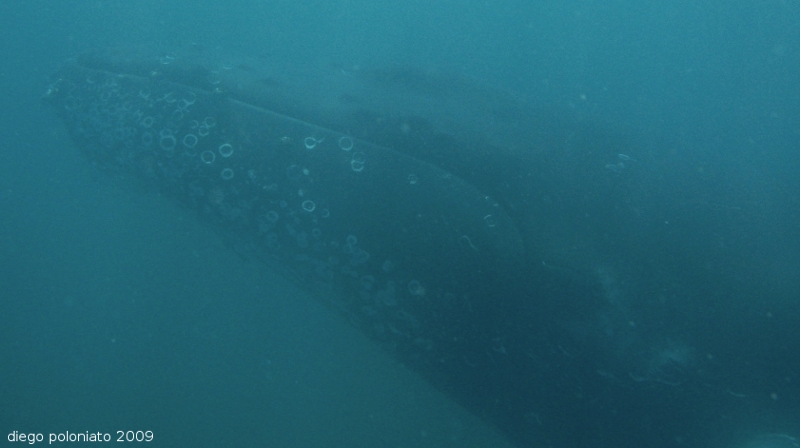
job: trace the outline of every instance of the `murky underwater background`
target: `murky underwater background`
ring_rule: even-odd
[[[569,154],[532,166],[531,226],[542,263],[592,279],[601,291],[600,304],[530,305],[573,336],[569,345],[544,337],[568,364],[584,364],[587,376],[531,386],[559,394],[558,403],[535,402],[523,420],[541,434],[541,446],[569,446],[574,427],[634,446],[743,446],[750,439],[769,447],[793,441],[763,434],[798,435],[798,305],[800,254],[799,118],[800,3],[788,1],[731,4],[634,2],[355,2],[206,2],[38,1],[0,5],[3,28],[0,191],[0,429],[5,433],[152,430],[164,445],[403,446],[496,446],[504,436],[408,370],[307,292],[256,262],[240,257],[219,235],[160,195],[99,173],[79,152],[54,114],[39,101],[54,71],[77,53],[112,45],[200,45],[237,54],[332,64],[345,70],[397,65],[434,73],[453,73],[501,90],[576,123],[621,136],[625,151],[604,147],[604,154]],[[567,402],[579,409],[585,402],[610,403],[602,420],[559,421]],[[651,427],[629,427],[615,415],[614,407],[644,402]]]

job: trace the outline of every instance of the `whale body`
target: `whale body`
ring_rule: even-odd
[[[576,396],[575,387],[607,389],[607,373],[596,374],[591,357],[575,358],[575,341],[558,329],[567,314],[590,315],[603,286],[569,266],[553,267],[537,256],[550,239],[541,231],[547,207],[592,201],[582,193],[550,190],[544,202],[537,191],[548,178],[570,183],[563,173],[598,177],[598,189],[611,185],[598,157],[574,152],[596,134],[562,132],[565,124],[557,117],[529,119],[522,105],[512,97],[458,78],[401,67],[357,72],[333,66],[282,65],[269,60],[238,60],[191,49],[174,52],[116,49],[84,54],[67,62],[54,76],[45,98],[63,120],[76,146],[100,169],[157,190],[216,229],[243,253],[257,258],[313,290],[363,332],[459,402],[501,428],[522,445],[536,445],[543,440],[593,441],[593,432],[573,433],[571,428],[584,428],[586,423],[573,415],[608,415],[607,403],[587,405]],[[540,164],[554,148],[561,152],[560,163],[571,164],[572,170],[557,172]],[[572,384],[585,375],[594,379],[592,384]],[[612,158],[624,148],[608,148]]]

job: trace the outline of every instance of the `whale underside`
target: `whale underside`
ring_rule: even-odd
[[[535,112],[513,96],[436,72],[397,67],[375,70],[351,69],[322,64],[282,64],[267,58],[235,59],[196,49],[160,53],[136,49],[116,49],[84,54],[67,62],[55,76],[45,98],[63,119],[76,146],[103,171],[127,176],[155,188],[234,241],[239,248],[310,287],[361,330],[452,397],[490,421],[523,445],[584,443],[607,447],[628,437],[620,434],[644,430],[646,417],[632,411],[617,434],[603,434],[604,428],[620,426],[615,416],[634,399],[605,372],[598,374],[594,355],[581,352],[563,323],[595,315],[604,286],[581,271],[592,262],[566,253],[554,257],[552,247],[567,234],[572,250],[600,232],[584,223],[580,234],[564,230],[547,214],[561,214],[564,223],[579,212],[599,222],[615,222],[595,198],[617,187],[620,180],[602,169],[602,161],[624,149],[624,143],[553,114]],[[588,191],[563,187],[578,181],[595,185]]]

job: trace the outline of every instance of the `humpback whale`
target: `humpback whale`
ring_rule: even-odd
[[[581,310],[581,300],[595,301],[599,288],[567,267],[555,269],[536,256],[542,238],[536,216],[559,200],[551,190],[542,202],[535,191],[547,179],[564,174],[537,166],[557,141],[563,163],[573,163],[572,176],[597,176],[599,188],[608,187],[604,161],[626,148],[613,147],[603,154],[568,154],[571,143],[591,138],[585,133],[554,133],[560,126],[558,117],[528,121],[515,98],[455,78],[399,67],[375,71],[281,65],[271,60],[233,60],[190,49],[170,53],[114,49],[83,54],[62,65],[44,96],[64,122],[76,146],[102,171],[135,179],[169,197],[236,243],[237,248],[309,287],[366,334],[460,402],[526,445],[545,440],[583,440],[594,436],[570,434],[569,415],[598,413],[607,422],[609,412],[595,401],[575,407],[577,391],[597,387],[603,376],[592,373],[594,383],[575,384],[574,370],[592,370],[591,356],[574,358],[576,348],[556,333],[557,313],[591,314],[594,308]],[[582,194],[564,190],[561,196],[580,202]],[[565,296],[573,299],[554,307],[541,304],[562,301]]]

